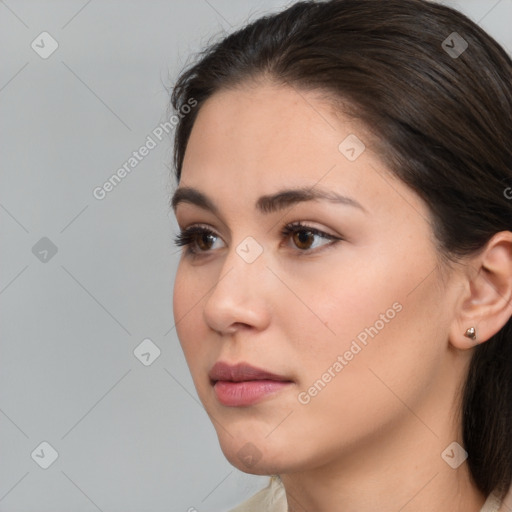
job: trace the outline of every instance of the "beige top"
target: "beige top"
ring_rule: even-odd
[[[284,487],[280,479],[276,476],[272,476],[267,487],[261,490],[250,498],[228,512],[288,512],[286,496]],[[500,508],[502,504],[508,505],[507,510],[512,510],[509,508],[512,504],[512,486],[508,493],[502,502],[495,493],[489,495],[480,512],[503,512]]]

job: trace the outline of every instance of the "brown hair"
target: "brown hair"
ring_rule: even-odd
[[[179,184],[184,155],[194,122],[202,104],[214,93],[262,77],[303,90],[316,90],[328,93],[335,106],[360,119],[376,137],[380,155],[395,175],[413,189],[429,206],[433,220],[433,228],[441,253],[449,259],[471,254],[481,249],[496,232],[512,229],[512,206],[504,190],[512,181],[512,61],[502,47],[476,24],[459,12],[445,6],[421,0],[332,0],[297,2],[279,13],[262,17],[207,48],[198,61],[181,74],[172,92],[171,105],[177,112],[194,97],[198,106],[181,118],[175,132],[174,159],[176,178]],[[503,496],[512,482],[512,323],[510,319],[502,330],[489,340],[475,348],[462,399],[463,438],[472,476],[478,488],[486,495],[497,489]]]

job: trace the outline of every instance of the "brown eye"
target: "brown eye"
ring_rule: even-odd
[[[302,229],[294,232],[292,236],[293,240],[297,247],[301,249],[306,250],[310,249],[314,241],[314,233],[308,230]]]
[[[292,239],[293,244],[299,249],[298,251],[299,255],[307,254],[316,252],[326,246],[333,245],[344,239],[334,236],[312,227],[297,222],[286,225],[282,230],[281,235],[285,238]],[[320,243],[315,245],[316,239],[326,241],[330,241],[330,243]]]
[[[343,238],[331,235],[315,228],[296,222],[282,227],[281,235],[285,240],[293,239],[293,244],[298,250],[295,251],[299,256],[314,253],[326,246],[331,246],[344,239]],[[182,231],[175,237],[174,241],[175,245],[186,247],[186,254],[193,256],[205,255],[213,252],[213,247],[216,241],[221,239],[216,233],[207,227],[199,226],[193,226]],[[315,239],[326,241],[331,243],[320,243],[315,245]]]
[[[192,226],[190,228],[180,231],[174,239],[175,245],[185,247],[186,249],[185,254],[192,255],[211,252],[212,247],[215,243],[216,239],[219,238],[218,235],[208,228],[200,226]]]
[[[201,251],[207,251],[211,249],[211,245],[213,245],[215,236],[209,233],[204,233],[200,234],[197,238],[197,245]]]

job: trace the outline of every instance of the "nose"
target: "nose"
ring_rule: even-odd
[[[232,248],[227,255],[218,277],[216,283],[204,301],[203,316],[205,321],[210,328],[222,334],[232,334],[241,328],[251,327],[257,330],[264,330],[270,322],[272,274],[266,266],[263,252],[254,261],[244,249],[254,250],[254,246],[241,245]]]

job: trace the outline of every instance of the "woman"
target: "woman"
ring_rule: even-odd
[[[422,0],[333,0],[325,2],[297,2],[278,14],[259,19],[207,49],[199,61],[181,75],[172,94],[172,107],[181,113],[175,139],[176,190],[171,202],[181,231],[175,242],[184,248],[175,279],[174,310],[177,332],[200,398],[215,427],[223,453],[232,465],[248,473],[271,476],[268,487],[237,507],[235,511],[415,511],[511,511],[512,453],[512,191],[512,62],[504,50],[470,19],[447,7]]]

